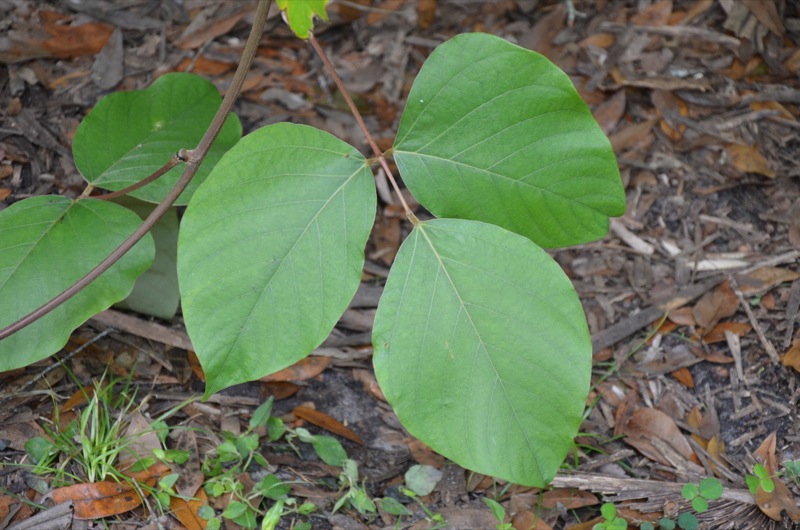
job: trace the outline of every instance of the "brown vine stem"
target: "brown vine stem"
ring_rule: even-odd
[[[367,127],[361,115],[330,61],[321,46],[312,32],[310,31],[308,40],[322,61],[345,100],[350,110],[364,134],[379,163],[382,167],[396,194],[406,214],[406,217],[416,226],[419,222],[406,201],[392,172],[389,167],[383,152],[381,151]]]
[[[186,168],[172,189],[147,218],[125,241],[98,265],[66,290],[45,304],[6,327],[0,330],[0,341],[29,325],[45,315],[76,294],[106,271],[136,244],[168,210],[175,202],[194,176],[223,125],[233,105],[239,94],[245,78],[258,48],[272,0],[259,0],[254,22],[240,61],[231,83],[212,122],[196,148],[189,151],[182,150],[180,156],[185,156],[187,160]]]
[[[92,197],[93,199],[102,200],[110,200],[125,195],[150,183],[164,175],[173,168],[186,160],[184,151],[180,151],[172,156],[168,162],[148,177],[136,183],[121,190],[102,195]]]

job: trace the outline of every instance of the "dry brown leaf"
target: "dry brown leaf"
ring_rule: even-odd
[[[536,514],[529,510],[523,510],[516,513],[511,520],[512,527],[516,530],[552,530],[552,527],[546,523]]]
[[[593,47],[604,49],[609,49],[616,41],[616,36],[611,33],[597,33],[583,39],[577,44],[582,48]]]
[[[694,382],[693,377],[691,373],[688,369],[684,367],[674,371],[669,374],[679,382],[688,388],[694,388]]]
[[[417,0],[416,10],[417,12],[418,25],[420,29],[425,29],[431,26],[435,20],[437,5],[437,0]]]
[[[436,453],[421,441],[414,439],[410,439],[407,444],[413,460],[417,463],[423,465],[429,465],[440,469],[445,463],[444,457]]]
[[[362,438],[357,434],[342,423],[329,415],[311,408],[300,406],[296,406],[292,412],[295,416],[326,430],[350,440],[360,445],[364,445]]]
[[[658,409],[646,408],[640,408],[633,413],[622,429],[625,437],[624,441],[652,460],[669,466],[669,462],[653,444],[652,440],[657,438],[669,445],[678,453],[688,460],[692,457],[693,452],[689,443],[680,431],[672,418]]]
[[[656,117],[645,121],[626,125],[609,137],[610,142],[615,152],[619,154],[632,148],[649,144],[652,140],[651,132],[654,125],[659,121]]]
[[[178,497],[170,497],[170,507],[174,515],[187,530],[205,530],[209,521],[199,516],[198,511],[201,507],[207,504],[207,496],[203,488],[199,487],[196,491],[192,498],[188,500]]]
[[[301,387],[294,383],[281,381],[264,383],[261,390],[262,398],[266,399],[267,397],[271,396],[276,400],[285,399],[297,393]]]
[[[778,468],[776,453],[776,433],[774,432],[767,436],[757,449],[754,451],[754,455],[758,457],[770,475],[775,474]]]
[[[727,144],[725,147],[732,164],[734,168],[743,173],[757,173],[771,178],[775,178],[775,173],[772,169],[767,159],[760,152],[758,146],[752,146],[733,144]]]
[[[651,5],[650,5],[631,17],[631,22],[635,24],[653,26],[659,26],[667,24],[672,13],[673,4],[672,0],[661,0]]]
[[[522,43],[526,48],[534,50],[552,59],[551,55],[554,49],[555,38],[558,34],[564,28],[567,16],[567,8],[563,3],[559,3],[551,12],[541,18],[521,39]]]
[[[686,117],[689,113],[689,109],[685,102],[677,97],[672,92],[663,90],[654,90],[651,95],[651,99],[661,120],[659,124],[660,128],[669,139],[676,143],[682,139],[687,126],[677,121],[676,116]]]
[[[770,477],[774,485],[774,490],[770,492],[765,491],[759,485],[755,495],[755,500],[757,505],[762,512],[773,520],[779,521],[783,521],[782,512],[785,510],[790,519],[795,522],[800,522],[800,509],[794,501],[794,496],[781,479],[777,477]]]
[[[800,273],[787,269],[775,267],[762,267],[745,275],[737,275],[736,277],[741,292],[745,295],[751,295],[763,293],[783,283],[795,281],[800,278]]]
[[[593,112],[593,116],[600,126],[604,133],[608,134],[614,129],[625,112],[626,102],[626,98],[625,89],[620,89],[614,95],[595,108]]]
[[[789,348],[782,357],[782,363],[784,366],[793,368],[795,371],[800,372],[800,339],[795,339]]]
[[[741,0],[743,4],[758,20],[762,24],[776,35],[780,37],[784,37],[785,31],[782,19],[775,4],[774,0]]]
[[[697,324],[692,313],[692,308],[686,306],[670,311],[668,317],[669,320],[679,325],[688,326],[694,326]]]
[[[720,320],[734,315],[738,309],[739,302],[728,281],[726,280],[714,289],[701,297],[695,304],[693,308],[692,313],[698,325],[706,329],[710,329]]]
[[[557,509],[559,505],[563,506],[567,509],[575,509],[587,506],[591,506],[599,504],[599,499],[592,493],[572,488],[561,488],[544,492],[542,495],[542,507],[548,509]]]
[[[195,21],[187,27],[175,43],[178,48],[186,50],[195,49],[200,47],[218,37],[227,34],[243,17],[254,9],[253,5],[248,4],[244,7],[229,15],[221,17],[214,16],[203,21]]]
[[[687,24],[710,9],[714,4],[716,0],[701,0],[694,3],[689,9],[680,21],[679,24]]]
[[[57,504],[65,502],[72,502],[74,509],[74,518],[81,520],[96,519],[125,513],[141,505],[142,500],[138,493],[126,482],[101,481],[92,483],[83,483],[54,489],[47,496]],[[151,485],[155,485],[155,479],[151,479]]]
[[[325,370],[330,365],[330,358],[323,356],[309,356],[288,367],[275,373],[261,378],[260,382],[272,382],[301,381],[313,378],[317,376]]]
[[[703,335],[702,339],[706,344],[710,344],[727,341],[726,340],[725,332],[728,331],[742,337],[753,329],[749,323],[729,322],[725,322],[717,324]]]

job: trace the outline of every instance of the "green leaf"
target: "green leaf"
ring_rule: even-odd
[[[391,515],[400,516],[409,516],[413,515],[413,512],[403,505],[397,500],[391,497],[385,497],[377,500],[377,503],[381,505],[382,510]]]
[[[251,417],[249,423],[250,430],[259,427],[266,426],[271,414],[273,403],[273,396],[270,396],[267,400],[256,408]]]
[[[707,477],[700,481],[698,488],[699,494],[708,500],[715,500],[721,498],[723,491],[723,487],[721,482],[717,479],[713,477]]]
[[[594,240],[606,235],[609,217],[624,214],[625,198],[615,156],[606,137],[566,75],[543,56],[487,34],[463,34],[439,46],[426,61],[411,89],[395,141],[394,157],[406,185],[420,203],[437,216],[471,219],[493,223],[525,236],[545,247],[569,246]]]
[[[277,501],[281,500],[285,500],[290,490],[290,487],[272,474],[267,474],[257,485],[258,491],[263,496]]]
[[[177,209],[173,207],[154,225],[150,232],[153,237],[155,245],[155,258],[150,268],[137,279],[132,292],[126,299],[114,306],[167,320],[172,319],[176,314],[180,300],[177,273],[177,256],[178,222]],[[155,205],[141,201],[129,196],[124,196],[113,201],[133,211],[143,220],[153,211]]]
[[[572,285],[557,263],[530,240],[489,224],[463,220],[441,219],[420,223],[402,245],[387,282],[375,318],[373,339],[375,373],[385,395],[408,431],[441,454],[467,468],[519,484],[542,487],[550,481],[561,465],[581,422],[584,403],[590,385],[591,345],[583,309]]]
[[[746,483],[751,494],[755,495],[760,484],[760,480],[758,477],[751,475],[747,475],[745,478]]]
[[[15,203],[0,213],[0,328],[7,326],[34,310],[65,290],[103,260],[139,226],[140,220],[134,213],[118,205],[94,199],[71,200],[61,196],[38,196]],[[151,265],[154,252],[152,237],[147,235],[115,265],[75,296],[31,325],[0,341],[0,372],[28,365],[52,354],[64,346],[73,330],[92,316],[124,298],[130,293],[135,279]]]
[[[278,500],[267,512],[264,517],[261,524],[261,530],[274,530],[279,522],[283,511],[284,503],[282,500]]]
[[[505,518],[506,514],[505,510],[502,505],[496,501],[487,497],[483,498],[484,503],[488,506],[497,520],[502,523]]]
[[[760,480],[760,485],[764,492],[769,493],[773,492],[775,489],[775,485],[773,480],[771,479],[764,479]]]
[[[184,73],[171,73],[162,76],[145,90],[114,93],[102,99],[84,119],[76,131],[73,142],[73,153],[76,166],[87,181],[95,186],[113,190],[120,190],[144,179],[168,162],[172,156],[182,148],[191,149],[196,147],[212,120],[221,102],[219,91],[210,81],[196,75]],[[241,125],[235,114],[230,114],[206,158],[188,187],[179,198],[175,205],[186,205],[195,189],[200,185],[223,154],[238,141],[242,133]],[[146,186],[130,193],[135,197],[150,202],[160,202],[173,186],[184,169],[182,164]]]
[[[184,216],[179,241],[179,275],[186,326],[207,378],[206,396],[231,385],[260,378],[288,366],[306,356],[326,338],[352,298],[360,282],[365,246],[375,216],[376,196],[372,174],[363,156],[357,150],[329,134],[307,126],[284,123],[265,127],[243,138],[219,163],[195,195]]]
[[[691,483],[688,483],[683,486],[681,490],[681,494],[685,499],[690,500],[694,498],[698,495],[698,487]]]
[[[277,5],[280,10],[284,11],[287,22],[296,36],[304,40],[309,38],[309,33],[313,26],[313,20],[314,16],[318,16],[323,20],[327,22],[328,18],[325,7],[329,0],[277,0]]]
[[[764,465],[759,463],[754,466],[754,473],[758,478],[763,479],[768,477],[768,473]]]
[[[698,513],[703,513],[708,511],[709,507],[707,500],[700,496],[699,496],[692,499],[691,503],[694,510]]]
[[[231,519],[233,519],[242,515],[250,509],[246,504],[232,499],[224,511],[223,510],[222,516]]]
[[[435,468],[429,465],[415,465],[410,467],[404,476],[407,487],[413,491],[418,495],[423,496],[430,494],[442,477],[442,472]]]
[[[349,502],[360,514],[365,515],[368,513],[376,513],[376,508],[375,504],[363,488],[352,488],[349,493]]]
[[[608,521],[613,521],[616,517],[616,512],[617,514],[616,506],[612,503],[604,503],[601,507],[601,513],[604,518]]]
[[[23,447],[36,465],[48,457],[56,453],[58,449],[51,441],[44,437],[40,436],[35,436],[26,441]]]
[[[675,526],[675,522],[667,518],[662,518],[658,520],[661,530],[674,530]]]
[[[683,512],[678,517],[678,526],[685,530],[696,530],[698,527],[698,521],[695,515],[687,512]]]
[[[343,462],[347,459],[347,455],[340,442],[331,436],[323,435],[316,435],[311,442],[313,448],[316,453],[326,464],[334,466],[341,466]]]

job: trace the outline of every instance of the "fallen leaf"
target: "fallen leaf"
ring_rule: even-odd
[[[796,523],[800,522],[800,508],[795,503],[793,494],[791,492],[781,479],[777,477],[770,478],[774,484],[774,490],[766,493],[760,485],[756,491],[755,498],[756,504],[763,513],[775,521],[783,521],[782,512],[785,510],[790,519]]]
[[[739,302],[728,281],[726,280],[711,291],[705,294],[695,303],[692,313],[698,325],[706,329],[712,328],[720,320],[734,315],[738,309]]]
[[[747,295],[751,295],[763,293],[783,283],[791,282],[800,278],[800,273],[787,269],[775,267],[762,267],[744,275],[736,275],[737,281],[742,294]]]
[[[170,507],[174,515],[187,530],[205,530],[209,521],[199,516],[198,511],[201,507],[207,504],[207,496],[203,488],[199,487],[194,495],[194,498],[188,500],[178,497],[170,497]]]
[[[330,358],[323,356],[309,356],[288,367],[275,373],[261,378],[260,381],[265,382],[290,381],[302,381],[314,378],[324,371],[330,365]]]
[[[271,396],[276,400],[286,399],[297,393],[301,387],[295,383],[279,381],[264,383],[261,389],[262,398],[265,399]]]
[[[626,125],[609,137],[610,142],[614,150],[617,154],[635,147],[648,144],[652,141],[652,137],[651,132],[654,125],[658,122],[658,118],[652,118],[645,121]]]
[[[649,5],[630,18],[631,22],[638,25],[659,26],[667,24],[672,12],[672,0],[661,0],[651,5]]]
[[[793,368],[795,371],[800,372],[800,339],[795,339],[789,348],[784,354],[781,360],[784,366]]]
[[[676,309],[669,312],[668,319],[673,322],[680,325],[689,326],[694,326],[697,324],[692,313],[692,309],[689,307],[683,307]]]
[[[608,134],[614,129],[625,112],[626,104],[626,95],[624,89],[620,89],[611,97],[595,108],[592,112],[593,116],[600,126],[604,133]]]
[[[669,374],[679,382],[688,388],[694,388],[694,381],[691,373],[688,369],[684,367],[674,371]]]
[[[641,408],[636,410],[622,428],[625,435],[624,441],[652,460],[667,465],[671,464],[653,444],[651,440],[658,439],[664,442],[681,455],[688,460],[692,457],[693,452],[689,443],[680,431],[673,419],[660,410],[651,408]]]
[[[552,530],[552,527],[546,523],[536,514],[529,510],[523,510],[518,512],[512,517],[511,524],[515,530]]]
[[[542,495],[542,507],[549,509],[557,509],[560,505],[568,509],[574,509],[599,504],[599,500],[593,493],[572,488],[561,488],[544,492]]]
[[[749,323],[729,322],[724,322],[716,325],[709,331],[704,334],[702,338],[706,344],[711,344],[726,341],[725,331],[728,331],[742,337],[753,329]]]
[[[765,467],[770,476],[771,475],[775,474],[778,468],[776,453],[776,433],[774,432],[767,436],[758,448],[753,453],[758,457]]]
[[[126,482],[101,481],[93,483],[83,483],[54,489],[47,496],[57,504],[72,502],[74,507],[74,519],[96,519],[125,513],[141,505],[142,499],[137,492]],[[152,485],[156,480],[152,479]]]
[[[774,1],[764,0],[741,0],[744,6],[755,15],[759,22],[776,35],[780,37],[784,37],[785,30],[781,16]]]
[[[416,5],[418,25],[420,29],[425,29],[431,26],[435,19],[437,4],[437,0],[418,0]]]
[[[206,17],[203,11],[198,17],[202,16],[204,18],[193,20],[174,44],[179,48],[185,50],[198,48],[218,37],[226,34],[247,14],[253,10],[253,5],[248,5],[231,14],[226,16],[212,16]]]
[[[360,436],[347,427],[339,421],[324,413],[307,407],[298,406],[293,409],[292,413],[297,417],[309,422],[328,431],[348,439],[360,445],[365,445]]]
[[[682,139],[687,126],[677,121],[676,116],[686,117],[689,113],[689,109],[685,102],[674,95],[671,91],[659,90],[653,90],[651,98],[658,114],[661,119],[659,126],[663,133],[671,140],[676,143]]]
[[[743,173],[757,173],[771,178],[775,178],[775,173],[772,169],[768,161],[761,153],[757,145],[747,146],[749,145],[727,144],[725,147],[731,162],[734,168]]]

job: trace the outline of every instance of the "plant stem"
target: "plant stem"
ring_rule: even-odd
[[[383,153],[378,146],[367,127],[361,115],[330,61],[321,46],[312,32],[310,32],[308,40],[322,61],[335,83],[346,102],[350,110],[366,137],[367,141],[385,172],[387,177],[395,191],[408,219],[416,226],[419,222],[406,201],[392,172],[390,169]]]
[[[121,190],[106,194],[93,197],[92,198],[100,200],[108,200],[125,195],[142,187],[159,178],[165,174],[170,170],[179,164],[186,161],[187,159],[185,150],[180,150],[171,157],[170,160],[148,177],[136,183]]]
[[[186,152],[187,164],[181,176],[172,189],[139,227],[125,241],[97,266],[66,290],[45,304],[0,331],[1,340],[22,329],[45,315],[76,294],[106,271],[134,246],[171,207],[194,176],[223,125],[240,91],[258,47],[272,0],[259,0],[254,22],[240,61],[232,81],[212,122],[196,148]]]

